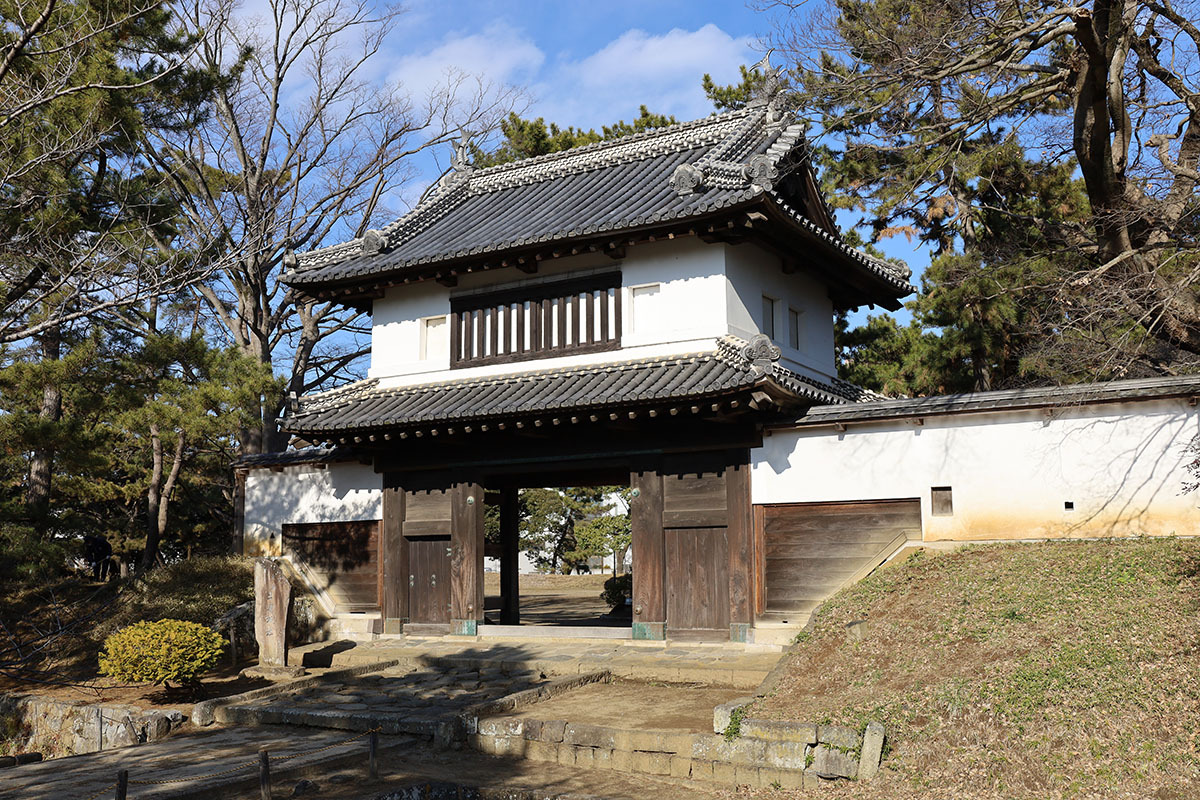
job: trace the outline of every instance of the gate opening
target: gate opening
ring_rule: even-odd
[[[630,555],[629,488],[627,484],[599,484],[579,486],[509,488],[485,492],[485,556],[484,567],[485,625],[502,625],[630,628],[632,618],[631,605],[632,581]]]

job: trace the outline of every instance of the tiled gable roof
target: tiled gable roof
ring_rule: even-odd
[[[336,434],[453,423],[460,425],[531,415],[693,401],[726,396],[769,384],[777,396],[786,397],[796,406],[859,401],[862,390],[840,381],[829,383],[817,381],[787,370],[769,359],[752,360],[746,353],[751,344],[731,336],[722,337],[714,351],[526,372],[383,389],[374,378],[302,399],[298,410],[284,421],[284,430],[305,436],[318,437]]]
[[[894,298],[912,292],[908,271],[850,248],[839,236],[819,192],[810,193],[818,208],[800,209],[805,200],[783,192],[783,177],[798,169],[810,170],[804,151],[803,126],[793,116],[781,116],[768,106],[761,105],[485,169],[475,169],[460,163],[428,192],[412,211],[386,227],[349,242],[301,254],[284,280],[300,288],[349,283],[374,277],[396,277],[418,267],[608,233],[616,233],[708,216],[721,210],[768,204],[794,225],[834,248],[852,269],[861,269],[883,283],[880,292]]]

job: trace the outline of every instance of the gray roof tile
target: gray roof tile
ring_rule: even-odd
[[[1058,386],[1036,387],[939,396],[893,399],[865,396],[853,405],[837,404],[811,407],[795,424],[802,426],[837,424],[962,413],[1064,407],[1102,403],[1127,402],[1176,397],[1200,397],[1200,375],[1186,375]]]
[[[774,110],[758,106],[486,169],[464,167],[443,177],[410,213],[371,236],[386,239],[386,245],[376,253],[360,239],[298,255],[297,267],[284,278],[297,287],[313,287],[400,276],[417,267],[430,267],[447,261],[611,232],[615,233],[699,217],[724,208],[773,202],[795,225],[836,248],[851,269],[865,270],[888,287],[880,290],[892,299],[913,291],[907,270],[871,257],[847,246],[830,223],[831,216],[818,191],[817,222],[798,209],[805,200],[784,195],[777,178],[790,168],[810,169],[803,148],[803,127],[793,118],[776,119]],[[681,171],[694,173],[696,186],[676,184]]]
[[[300,399],[299,410],[284,420],[283,429],[307,437],[397,428],[431,426],[535,415],[540,413],[694,401],[727,395],[769,383],[779,392],[792,397],[796,406],[859,401],[863,391],[842,382],[825,383],[809,379],[772,363],[768,366],[751,363],[743,351],[747,343],[730,335],[719,340],[715,351],[448,381],[382,389],[375,378]]]

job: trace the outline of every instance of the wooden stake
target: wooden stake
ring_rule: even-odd
[[[369,779],[374,780],[378,780],[378,765],[377,761],[378,739],[378,731],[371,731],[369,735],[369,754],[368,769]]]
[[[259,752],[259,771],[261,800],[272,800],[271,795],[271,785],[268,749],[261,749]]]
[[[116,800],[127,800],[128,784],[128,770],[123,769],[118,771],[117,776],[117,783],[115,796]]]

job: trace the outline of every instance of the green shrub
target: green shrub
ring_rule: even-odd
[[[607,605],[613,608],[623,605],[626,599],[632,595],[632,576],[629,572],[622,575],[611,577],[605,581],[601,597]]]
[[[181,684],[197,684],[199,676],[214,666],[224,649],[224,639],[214,631],[196,623],[179,620],[165,619],[152,622],[142,621],[109,636],[99,657],[101,674],[127,681],[139,681],[168,685],[172,681]]]

